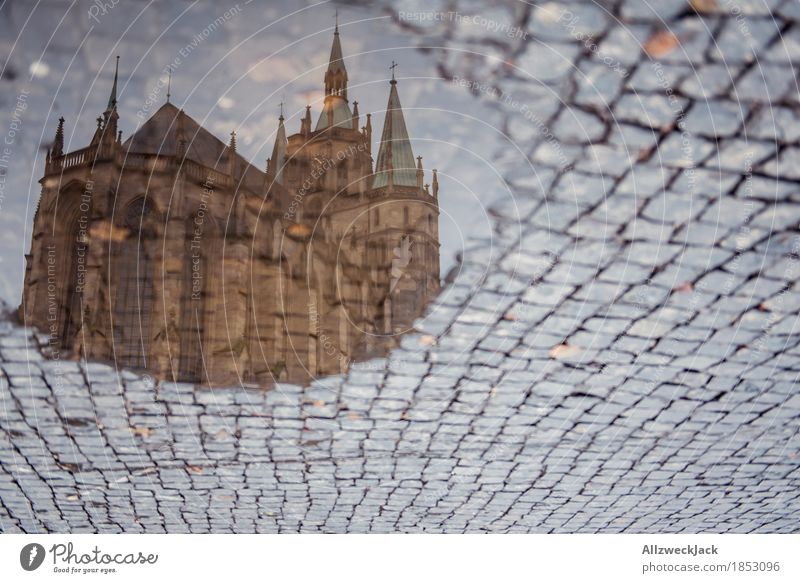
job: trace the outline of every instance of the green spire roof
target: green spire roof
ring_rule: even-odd
[[[118,81],[119,55],[116,58],[116,64],[113,84],[110,96],[108,102],[107,106],[106,113],[110,112],[117,104],[117,87]]]
[[[388,104],[380,143],[375,176],[373,182],[373,188],[381,188],[389,185],[391,176],[391,185],[417,187],[416,166],[397,90],[397,81],[392,78]]]

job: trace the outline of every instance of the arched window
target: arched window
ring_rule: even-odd
[[[82,327],[83,311],[83,301],[82,286],[88,249],[86,237],[79,228],[78,216],[74,216],[68,224],[65,232],[68,238],[61,252],[66,253],[65,262],[67,269],[63,276],[63,281],[65,285],[61,322],[61,342],[63,347],[68,347],[72,344],[75,334]]]
[[[144,198],[139,198],[129,205],[124,214],[124,225],[128,231],[127,237],[117,245],[117,254],[114,267],[116,290],[114,309],[115,346],[114,351],[118,365],[133,368],[147,368],[150,343],[150,325],[154,302],[154,288],[153,283],[154,269],[149,242],[155,237],[152,205]]]

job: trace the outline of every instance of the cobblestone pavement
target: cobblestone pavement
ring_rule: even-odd
[[[4,322],[0,350],[3,372],[0,413],[0,525],[5,532],[319,532],[796,532],[800,523],[798,348],[800,157],[796,68],[800,55],[800,3],[789,1],[624,2],[495,5],[468,27],[462,18],[427,19],[393,3],[394,18],[437,58],[441,73],[501,112],[507,143],[497,151],[496,167],[510,182],[516,198],[492,208],[495,230],[489,240],[471,239],[459,269],[418,329],[387,359],[355,365],[346,377],[323,379],[306,388],[282,385],[270,392],[160,384],[98,364],[43,360],[34,333]],[[478,3],[448,2],[443,10],[475,15]]]

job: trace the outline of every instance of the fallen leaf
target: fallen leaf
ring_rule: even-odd
[[[189,465],[188,467],[187,465],[187,470],[192,473],[198,475],[203,474],[203,468],[200,466],[195,466]]]
[[[669,31],[659,31],[649,38],[644,45],[644,49],[647,54],[652,57],[660,57],[665,55],[672,51],[679,43],[677,36],[673,33]]]
[[[674,291],[680,293],[687,293],[693,291],[693,284],[690,282],[686,282],[684,283],[679,285],[674,288]]]
[[[555,346],[549,351],[549,355],[551,358],[558,359],[568,358],[580,354],[582,351],[582,349],[576,346],[565,343]]]
[[[431,346],[436,345],[437,341],[435,336],[430,335],[424,335],[419,338],[419,343],[424,346]]]
[[[706,14],[715,12],[719,6],[717,0],[690,0],[689,3],[692,8],[699,14]]]
[[[144,438],[148,438],[153,432],[152,428],[146,427],[138,427],[133,429],[134,434]]]

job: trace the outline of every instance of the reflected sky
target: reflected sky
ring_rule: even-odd
[[[30,245],[30,228],[38,197],[46,147],[51,143],[59,116],[66,117],[65,151],[87,146],[99,115],[105,108],[113,75],[114,56],[120,55],[119,113],[124,140],[165,102],[169,86],[171,100],[224,141],[235,129],[240,152],[262,170],[272,148],[281,101],[289,134],[297,132],[306,104],[311,104],[315,122],[323,96],[323,75],[327,64],[337,8],[349,82],[349,99],[358,101],[361,114],[373,113],[374,136],[380,136],[388,95],[391,62],[396,60],[400,94],[415,154],[422,156],[428,182],[431,168],[439,168],[440,184],[442,277],[448,273],[466,238],[491,234],[485,208],[504,196],[510,196],[490,159],[502,142],[497,114],[456,83],[439,78],[433,60],[382,11],[322,3],[276,2],[159,2],[129,1],[117,3],[48,1],[37,4],[5,3],[0,11],[0,42],[6,57],[1,74],[4,145],[0,215],[0,297],[15,306],[19,301],[26,253]]]

